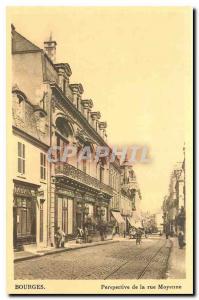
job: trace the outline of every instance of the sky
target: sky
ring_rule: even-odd
[[[48,39],[50,32],[57,43],[56,62],[69,63],[72,70],[71,83],[82,83],[84,90],[83,99],[91,98],[94,103],[94,111],[99,110],[102,116],[101,121],[107,121],[108,142],[112,145],[139,145],[148,146],[150,162],[146,164],[137,163],[134,167],[142,196],[142,209],[154,212],[160,209],[165,194],[167,194],[170,174],[176,162],[182,161],[183,155],[183,146],[185,141],[186,111],[189,102],[192,97],[192,69],[191,65],[192,51],[192,29],[191,10],[183,8],[105,8],[56,7],[52,8],[19,8],[11,13],[11,21],[15,26],[17,31],[43,49],[43,42]]]

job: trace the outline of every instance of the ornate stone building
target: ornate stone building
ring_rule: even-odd
[[[111,163],[110,168],[110,184],[113,188],[113,197],[111,203],[111,215],[116,221],[118,232],[122,235],[124,231],[128,232],[130,226],[137,227],[142,227],[141,222],[140,208],[141,194],[133,168],[129,165],[127,161],[120,165],[118,159],[115,163]]]
[[[70,66],[66,63],[56,63],[56,42],[51,38],[44,43],[44,51],[22,36],[12,27],[13,113],[13,141],[14,153],[18,153],[14,165],[14,179],[13,183],[14,197],[14,242],[16,246],[29,244],[54,245],[54,235],[58,227],[62,228],[69,238],[73,238],[76,234],[77,226],[81,227],[87,222],[94,224],[102,220],[109,221],[109,203],[112,196],[112,189],[109,185],[109,162],[104,159],[98,161],[78,160],[78,154],[83,147],[89,147],[91,154],[95,153],[97,146],[108,146],[106,142],[106,122],[101,122],[101,112],[92,111],[93,105],[93,100],[83,98],[83,86],[79,84],[70,84],[69,79],[72,73]],[[68,158],[66,162],[61,162],[64,152],[64,146],[72,145],[77,150],[77,156]],[[58,149],[52,154],[54,158],[50,164],[47,159],[47,151],[54,148]]]
[[[44,44],[44,50],[38,47],[17,32],[13,25],[12,30],[12,81],[13,137],[12,141],[13,153],[17,155],[13,159],[13,214],[14,218],[13,229],[14,247],[18,249],[31,246],[44,247],[55,245],[55,234],[58,227],[62,228],[68,239],[73,239],[76,235],[78,227],[88,226],[94,241],[99,239],[96,228],[101,223],[106,223],[114,219],[124,226],[127,217],[132,216],[132,209],[135,210],[135,195],[138,189],[132,187],[130,172],[128,185],[118,159],[111,163],[104,157],[95,158],[98,147],[106,147],[111,150],[107,143],[106,122],[102,121],[100,112],[94,110],[93,100],[84,98],[84,90],[81,83],[70,83],[71,69],[69,63],[56,63],[56,43],[51,36]],[[81,153],[86,149],[90,153],[90,159],[84,159]]]
[[[141,205],[141,195],[138,183],[136,177],[135,172],[132,166],[127,164],[129,163],[128,162],[124,162],[121,166],[121,206],[122,210],[121,211],[122,215],[125,220],[126,226],[125,226],[127,233],[128,231],[130,226],[134,227],[139,228],[137,227],[142,227],[141,220],[140,203]]]
[[[174,169],[171,174],[169,186],[169,191],[167,196],[165,196],[163,203],[162,209],[163,209],[164,231],[170,232],[172,234],[176,234],[181,230],[186,231],[185,220],[185,160],[182,162],[177,163]]]

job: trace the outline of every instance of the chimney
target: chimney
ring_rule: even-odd
[[[49,58],[51,59],[54,64],[56,61],[56,45],[57,45],[56,41],[53,41],[52,38],[52,33],[51,33],[48,41],[44,41],[44,49]]]

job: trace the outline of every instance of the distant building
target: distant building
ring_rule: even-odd
[[[177,163],[173,171],[172,172],[170,179],[169,187],[169,191],[167,196],[165,196],[163,203],[163,213],[164,227],[164,231],[170,232],[172,234],[176,234],[180,231],[178,230],[183,230],[185,233],[185,219],[186,221],[185,214],[185,159],[183,162]]]

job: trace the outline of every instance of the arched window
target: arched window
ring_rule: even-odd
[[[60,132],[61,136],[62,136],[67,140],[68,140],[73,136],[73,132],[70,125],[69,124],[67,120],[62,117],[58,117],[56,120],[56,127],[59,134]]]
[[[57,159],[60,160],[64,153],[64,150],[67,145],[72,141],[73,137],[73,131],[70,124],[69,123],[64,117],[58,117],[55,122],[56,126],[57,145],[57,146],[61,147],[57,150]],[[66,160],[67,161],[68,161],[67,157]]]

